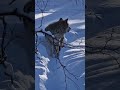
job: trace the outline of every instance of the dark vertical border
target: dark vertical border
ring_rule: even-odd
[[[119,21],[120,15],[120,11],[119,13],[120,7],[120,2],[117,0],[86,0],[86,90],[120,90],[120,50],[120,19]]]
[[[34,32],[35,26],[35,1],[33,0],[5,0],[0,2],[0,90],[2,89],[9,90],[34,90],[35,88],[35,30]]]

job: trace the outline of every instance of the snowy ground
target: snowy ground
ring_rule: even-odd
[[[46,50],[46,47],[44,35],[40,34],[39,35],[39,41],[41,41],[40,45],[38,46],[40,59],[36,59],[35,64],[36,71],[35,69],[36,74],[35,79],[36,77],[36,90],[65,90],[66,88],[66,82],[67,84],[67,90],[83,90],[86,88],[84,87],[85,83],[84,77],[85,75],[85,61],[84,54],[85,36],[85,21],[84,8],[84,4],[83,0],[76,0],[77,2],[76,4],[75,0],[48,0],[48,2],[44,12],[42,16],[40,10],[42,7],[43,9],[46,3],[46,0],[42,0],[44,1],[44,6],[41,0],[36,0],[36,5],[35,26],[36,30],[40,30],[41,21],[42,17],[43,16],[44,16],[43,20],[42,21],[42,27],[43,31],[45,27],[52,22],[56,21],[57,20],[62,17],[64,19],[68,18],[69,20],[70,27],[72,28],[69,32],[65,34],[65,42],[76,47],[72,48],[64,47],[60,52],[60,57],[59,57],[62,63],[66,66],[67,70],[69,70],[70,73],[66,72],[66,75],[72,79],[71,81],[68,77],[65,84],[65,76],[63,70],[60,66],[57,59],[49,57]],[[78,80],[75,79],[72,74],[76,75]]]

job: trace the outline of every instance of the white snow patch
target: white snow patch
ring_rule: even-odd
[[[53,13],[38,13],[40,14],[35,14],[35,19],[38,19],[52,14]]]

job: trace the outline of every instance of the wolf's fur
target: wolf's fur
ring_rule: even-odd
[[[49,31],[54,35],[59,33],[62,34],[66,34],[64,33],[69,32],[70,28],[68,23],[68,19],[64,20],[61,18],[60,17],[59,21],[53,23],[48,25],[45,29],[45,31]]]
[[[68,23],[68,19],[63,20],[61,17],[59,20],[53,23],[48,25],[45,29],[45,31],[50,31],[52,34],[52,36],[53,34],[56,39],[52,40],[54,39],[49,36],[46,36],[46,38],[50,44],[52,44],[53,47],[50,48],[53,48],[51,52],[51,53],[55,54],[56,52],[57,56],[59,56],[59,52],[62,46],[63,46],[64,36],[65,33],[70,31],[70,28]]]

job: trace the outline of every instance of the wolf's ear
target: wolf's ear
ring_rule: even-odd
[[[64,19],[60,18],[59,21],[62,21]]]
[[[64,20],[67,22],[68,20],[68,18]]]

